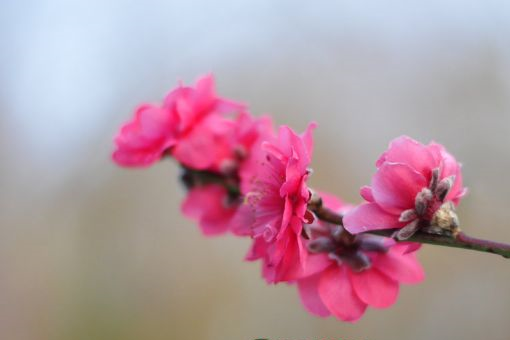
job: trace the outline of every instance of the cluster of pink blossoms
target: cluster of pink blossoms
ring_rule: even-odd
[[[321,194],[321,209],[328,209],[344,217],[341,225],[321,220],[312,202],[313,195],[307,184],[313,149],[313,122],[301,136],[285,125],[275,131],[270,117],[254,118],[244,105],[216,96],[213,77],[209,75],[198,80],[195,87],[179,86],[168,94],[161,105],[143,104],[136,110],[134,118],[123,126],[115,139],[116,148],[112,159],[119,165],[129,167],[146,167],[167,156],[174,158],[183,168],[183,181],[189,191],[182,205],[182,213],[198,222],[203,234],[208,236],[228,233],[252,239],[252,245],[246,257],[248,261],[261,260],[263,278],[269,283],[296,283],[302,302],[308,311],[322,317],[332,315],[344,321],[354,322],[362,316],[367,307],[386,308],[396,301],[400,284],[414,284],[423,280],[425,274],[415,256],[420,244],[403,241],[419,230],[430,232],[453,231],[458,222],[453,209],[464,193],[459,163],[439,144],[422,145],[408,137],[398,137],[376,163],[377,169],[370,186],[361,188],[361,195],[367,202],[354,207],[329,194]],[[366,233],[382,229],[396,229],[393,239]]]

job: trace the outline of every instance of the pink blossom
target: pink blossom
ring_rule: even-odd
[[[203,183],[201,179],[187,178],[186,182],[190,189],[186,198],[182,205],[182,211],[184,215],[198,222],[204,235],[209,236],[216,236],[230,231],[236,235],[243,236],[249,235],[249,227],[252,222],[251,217],[251,211],[247,206],[241,205],[241,199],[236,191],[229,193],[225,187],[226,183],[232,188],[239,186],[240,166],[247,174],[250,167],[243,165],[252,159],[251,154],[260,150],[260,144],[267,138],[272,135],[272,121],[267,117],[256,119],[247,114],[242,113],[235,121],[235,127],[224,136],[225,145],[227,150],[222,156],[220,165],[221,171],[224,176],[225,184],[211,184]]]
[[[120,131],[115,138],[116,149],[111,157],[118,165],[130,167],[144,167],[152,164],[160,159],[167,149],[175,145],[177,141],[174,134],[170,133],[170,129],[176,119],[165,109],[149,104],[142,104],[136,111],[133,119],[121,127]]]
[[[198,186],[190,189],[185,200],[181,206],[182,213],[186,216],[197,221],[204,235],[209,236],[223,234],[229,230],[231,221],[236,212],[236,208],[235,203],[224,186],[216,184],[208,184],[210,185]]]
[[[301,271],[302,265],[306,259],[307,251],[303,245],[301,235],[303,222],[308,221],[313,217],[307,211],[307,203],[311,197],[306,182],[310,172],[308,168],[311,162],[312,150],[312,131],[316,124],[310,124],[304,134],[300,137],[287,126],[282,126],[276,139],[262,143],[262,151],[257,162],[251,164],[255,167],[251,172],[255,176],[246,187],[251,189],[245,195],[245,204],[251,212],[252,224],[250,225],[253,242],[252,248],[247,257],[248,261],[261,259],[263,263],[263,275],[268,282],[274,283],[291,279]]]
[[[244,172],[250,172],[250,164],[253,160],[255,156],[259,151],[262,143],[272,138],[274,134],[272,124],[271,118],[267,116],[256,118],[246,113],[241,113],[236,119],[231,130],[223,137],[224,143],[224,149],[223,154],[219,157],[218,168],[221,173],[228,175],[235,172],[239,176],[245,176]]]
[[[397,243],[391,239],[367,234],[353,236],[345,232],[342,227],[322,222],[317,222],[306,228],[310,239],[306,243],[309,250],[313,253],[308,256],[305,265],[305,270],[302,277],[296,281],[302,303],[309,312],[317,316],[326,317],[332,315],[344,321],[354,322],[361,318],[368,306],[376,308],[386,308],[394,304],[398,296],[400,283],[413,284],[421,282],[424,278],[423,270],[416,258],[415,253],[419,245],[408,243]],[[338,212],[343,212],[347,208],[339,200],[328,195],[322,194],[325,205]]]
[[[116,149],[113,154],[114,161],[123,166],[148,166],[159,160],[167,151],[180,162],[186,166],[196,169],[218,168],[224,154],[229,152],[228,143],[225,139],[235,127],[235,121],[226,114],[244,112],[244,106],[216,96],[214,89],[214,81],[212,75],[208,75],[199,79],[194,88],[181,85],[167,95],[162,106],[147,104],[140,106],[137,110],[134,118],[123,126],[115,139]]]
[[[461,165],[446,150],[442,145],[432,142],[428,145],[424,145],[406,136],[402,136],[392,141],[388,149],[379,159],[376,164],[377,170],[372,179],[371,185],[361,188],[361,196],[367,201],[349,212],[344,218],[345,228],[352,233],[358,233],[370,230],[401,228],[396,236],[400,239],[405,239],[424,226],[432,232],[437,232],[438,228],[453,231],[456,227],[458,222],[453,209],[460,201],[466,190],[462,185]],[[440,217],[449,217],[446,221]],[[436,212],[441,211],[441,216]]]

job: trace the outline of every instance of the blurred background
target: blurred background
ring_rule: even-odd
[[[194,224],[182,218],[178,208],[183,197],[176,164],[166,161],[144,171],[116,168],[110,160],[113,135],[140,101],[158,101],[180,80],[190,83],[205,72],[215,72],[220,94],[249,103],[254,114],[271,113],[277,122],[302,130],[311,119],[318,122],[312,185],[359,203],[358,188],[369,181],[375,161],[391,139],[405,133],[426,143],[432,139],[443,143],[464,165],[465,181],[471,192],[459,208],[463,229],[475,236],[510,242],[510,180],[510,2],[485,0],[411,1],[195,1],[3,0],[0,5],[0,330],[1,340],[134,339],[249,339],[258,338],[307,340],[326,339],[379,340],[451,338],[504,340],[510,335],[510,261],[496,256],[426,245],[420,255],[428,276],[424,285],[403,287],[397,305],[385,311],[371,310],[355,325],[313,317],[302,308],[293,286],[266,286],[259,273],[259,264],[242,262],[249,242],[229,237],[205,239]]]

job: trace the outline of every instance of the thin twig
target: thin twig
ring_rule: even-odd
[[[508,244],[475,238],[467,235],[463,232],[451,236],[431,234],[419,231],[405,241],[408,241],[441,246],[460,248],[501,255],[505,258],[510,258],[510,244]],[[321,205],[318,207],[313,202],[311,209],[320,220],[335,224],[341,224],[342,219],[341,215]],[[397,229],[388,229],[386,230],[377,230],[366,232],[372,234],[376,234],[382,236],[391,237]]]

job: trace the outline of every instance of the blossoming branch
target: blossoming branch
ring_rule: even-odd
[[[274,130],[270,116],[257,118],[249,113],[245,105],[217,96],[212,75],[207,75],[198,80],[194,87],[180,85],[166,96],[161,105],[143,104],[136,110],[134,118],[123,126],[115,139],[116,148],[112,157],[116,164],[127,167],[148,167],[165,157],[173,157],[183,168],[182,180],[187,189],[187,196],[181,206],[182,213],[197,222],[205,236],[228,234],[251,238],[252,244],[244,260],[261,262],[263,278],[270,284],[285,282],[296,286],[303,304],[310,313],[323,317],[332,316],[351,323],[361,318],[367,307],[384,308],[391,306],[397,299],[400,284],[415,284],[424,280],[424,272],[415,255],[423,243],[464,248],[510,256],[510,245],[469,237],[461,231],[455,208],[467,192],[462,182],[461,164],[437,142],[424,145],[406,136],[395,138],[376,163],[376,171],[369,186],[362,187],[360,193],[365,202],[356,207],[329,193],[312,190],[307,184],[313,152],[313,132],[317,125],[311,123],[303,134],[298,134],[286,125]]]

